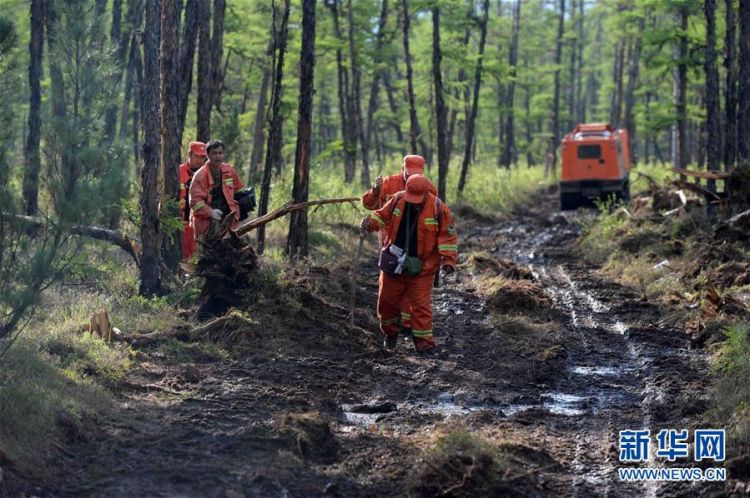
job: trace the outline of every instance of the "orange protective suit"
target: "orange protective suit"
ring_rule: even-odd
[[[365,208],[372,210],[380,209],[393,197],[399,192],[406,190],[406,178],[405,169],[403,168],[399,173],[386,177],[383,181],[383,185],[378,189],[373,187],[364,194],[362,198],[362,202]],[[401,325],[406,328],[411,328],[411,305],[407,296],[401,306]],[[379,234],[379,239],[382,247],[385,238],[385,234],[382,230]],[[430,188],[429,190],[432,194],[437,195],[437,189],[430,182]]]
[[[190,211],[188,203],[188,191],[195,171],[191,169],[189,160],[179,166],[179,180],[180,184],[179,199],[179,206],[184,226],[182,236],[182,256],[183,260],[188,260],[196,250],[196,245],[193,228],[190,224]]]
[[[400,306],[405,297],[410,301],[412,308],[411,322],[412,326],[412,334],[417,351],[423,352],[437,347],[432,332],[432,317],[431,292],[434,275],[439,270],[441,265],[455,269],[457,256],[457,237],[451,212],[445,204],[437,201],[436,195],[426,191],[417,223],[417,256],[422,264],[422,272],[416,276],[398,275],[389,275],[382,272],[380,276],[377,310],[381,330],[384,335],[392,336],[399,334]],[[386,203],[384,207],[369,215],[368,231],[385,230],[385,247],[396,240],[406,203],[406,195],[399,194]]]
[[[194,174],[189,191],[189,201],[191,209],[190,222],[194,230],[196,239],[200,238],[210,226],[212,209],[212,202],[211,193],[214,185],[213,176],[208,162]],[[245,187],[231,164],[221,163],[222,192],[234,219],[234,221],[230,228],[234,228],[239,220],[240,210],[234,198],[234,191]]]

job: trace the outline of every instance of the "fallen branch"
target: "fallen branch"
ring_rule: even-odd
[[[235,229],[231,230],[236,236],[241,236],[248,232],[253,230],[283,216],[291,212],[309,208],[307,207],[318,206],[328,204],[353,203],[360,199],[352,196],[352,198],[340,198],[324,199],[295,204],[291,201],[274,211],[260,217],[254,219],[241,222]]]
[[[133,259],[138,267],[140,264],[140,255],[141,245],[139,241],[117,231],[94,226],[78,224],[71,226],[69,231],[73,234],[87,236],[95,239],[102,240],[113,243],[127,252]],[[6,219],[18,221],[36,228],[41,228],[46,226],[50,223],[39,217],[6,213],[2,213],[2,217]]]
[[[731,176],[731,172],[711,171],[694,171],[681,168],[672,168],[671,170],[676,173],[687,176],[697,178],[719,180],[726,180]]]
[[[697,184],[677,180],[672,182],[672,184],[683,189],[691,191],[702,196],[707,200],[712,199],[718,201],[722,200],[722,196],[714,192],[713,192],[702,186]],[[683,205],[687,203],[684,201]]]

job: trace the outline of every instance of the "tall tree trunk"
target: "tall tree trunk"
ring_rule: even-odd
[[[584,107],[581,121],[584,122],[595,118],[599,105],[599,95],[600,83],[595,69],[589,69],[586,87],[586,93],[589,101],[588,108]],[[593,59],[589,66],[595,68],[601,64],[601,52],[603,28],[601,20],[598,19],[593,48]]]
[[[198,23],[198,57],[197,80],[196,135],[197,140],[207,142],[211,136],[211,113],[212,101],[211,92],[212,82],[211,57],[210,21],[211,7],[210,0],[198,0],[199,4]]]
[[[555,56],[554,87],[553,107],[550,122],[551,137],[548,147],[547,157],[545,163],[545,177],[551,172],[554,175],[556,171],[557,153],[560,133],[559,128],[560,73],[560,66],[562,58],[562,52],[564,29],[565,0],[560,0],[559,5],[559,13],[558,26]]]
[[[526,156],[527,167],[534,166],[535,162],[532,152],[532,143],[533,139],[532,132],[532,125],[530,107],[530,91],[528,84],[524,86],[524,99],[525,121]]]
[[[369,158],[368,144],[365,139],[365,133],[361,105],[361,70],[357,56],[355,33],[356,28],[353,10],[352,0],[348,0],[348,8],[347,8],[349,28],[348,32],[350,59],[352,78],[352,87],[353,121],[350,121],[350,125],[354,130],[355,135],[358,139],[360,144],[362,156],[363,166],[361,181],[364,186],[370,185]]]
[[[171,217],[180,218],[178,204],[180,195],[179,182],[179,165],[181,161],[179,119],[179,53],[178,38],[181,2],[177,0],[161,0],[161,24],[159,60],[160,64],[161,146],[161,166],[163,182],[162,205]],[[169,270],[175,270],[182,257],[181,238],[176,235],[172,237],[163,237],[162,254],[163,260]]]
[[[584,65],[583,56],[583,49],[586,42],[584,28],[584,0],[579,0],[578,5],[577,27],[578,31],[577,42],[577,48],[578,52],[577,61],[578,65],[576,73],[576,97],[575,99],[577,104],[575,114],[573,120],[573,124],[581,123],[585,120],[584,116],[585,112],[585,99],[582,94]]]
[[[222,66],[223,54],[223,42],[224,22],[226,7],[226,0],[214,0],[213,9],[213,28],[211,38],[211,61],[210,65],[211,77],[211,101],[214,107],[218,110],[220,109],[221,99],[223,88],[224,71]]]
[[[449,126],[447,134],[446,154],[449,158],[452,156],[454,141],[456,125],[459,112],[459,106],[457,105],[451,109],[449,122]],[[464,96],[464,100],[467,101],[469,91],[466,82],[466,71],[462,64],[459,69],[456,81],[457,86],[454,90],[454,98],[458,101],[461,96],[461,90],[463,90]],[[468,25],[464,32],[462,44],[466,51],[470,40],[471,30]],[[463,111],[468,115],[468,104]],[[469,16],[473,15],[473,9],[468,13]],[[472,9],[474,6],[472,1],[471,5]]]
[[[615,127],[620,127],[621,123],[623,94],[623,70],[625,58],[625,54],[626,44],[623,38],[618,40],[615,51],[615,59],[613,67],[613,81],[615,85],[612,95],[610,117],[610,123]],[[630,41],[628,41],[628,52],[630,52]]]
[[[113,0],[112,9],[112,19],[110,35],[111,46],[115,49],[116,56],[115,67],[112,76],[112,83],[117,89],[121,82],[123,70],[125,64],[129,39],[129,33],[123,35],[121,19],[122,15],[122,0]],[[111,143],[114,139],[116,134],[117,114],[117,101],[114,97],[108,104],[105,116],[105,132],[106,142]]]
[[[567,115],[565,130],[571,130],[574,125],[574,115],[576,107],[576,102],[575,81],[576,77],[578,49],[577,48],[578,42],[577,37],[579,32],[575,28],[575,22],[577,14],[577,7],[576,0],[571,0],[569,16],[572,35],[569,41],[569,59],[567,89]]]
[[[483,16],[480,22],[480,36],[478,56],[474,77],[473,100],[470,113],[467,122],[467,128],[463,161],[458,188],[459,193],[463,193],[474,144],[476,143],[475,134],[475,124],[478,111],[478,107],[479,95],[481,84],[484,54],[486,39],[489,10],[489,0],[484,0],[483,5]],[[438,123],[439,127],[443,125]]]
[[[737,131],[738,151],[737,160],[739,164],[746,165],[750,160],[750,97],[750,52],[750,0],[740,0],[738,16],[740,32],[739,35],[739,74],[738,95],[740,96],[738,108],[738,127]]]
[[[275,0],[272,5],[273,12],[274,42],[274,76],[270,110],[271,114],[268,139],[258,211],[258,217],[267,215],[270,195],[270,186],[271,178],[275,164],[280,161],[281,149],[281,135],[282,117],[280,108],[283,78],[284,57],[286,49],[288,34],[288,23],[290,7],[290,0],[284,0],[284,10],[282,14],[281,25],[277,30],[277,8]],[[263,253],[265,244],[265,226],[257,228],[257,247],[259,255]]]
[[[185,22],[183,27],[182,40],[180,44],[179,59],[179,96],[178,100],[179,106],[178,123],[177,127],[179,134],[178,141],[181,145],[184,131],[190,92],[192,87],[193,73],[198,26],[198,15],[200,7],[199,2],[202,0],[187,0],[185,7]]]
[[[510,167],[515,146],[514,141],[514,94],[516,74],[518,43],[518,36],[520,28],[521,0],[516,0],[513,12],[513,17],[511,37],[511,43],[509,56],[510,78],[507,90],[508,91],[507,100],[509,107],[504,128],[505,134],[504,145],[502,149],[501,161],[501,165],[507,168]]]
[[[311,150],[313,92],[314,84],[315,30],[315,6],[316,0],[302,0],[302,38],[300,64],[300,82],[297,133],[297,141],[295,157],[295,170],[292,196],[295,203],[307,202],[309,198],[309,174]],[[307,210],[298,210],[291,213],[289,231],[287,243],[287,252],[291,258],[308,256],[308,225]]]
[[[139,57],[140,52],[138,40],[143,16],[143,7],[142,0],[129,0],[128,5],[128,16],[131,22],[131,31],[129,35],[128,48],[128,61],[125,80],[125,93],[121,111],[119,137],[123,141],[128,137],[128,124],[130,116],[131,99],[135,101],[136,105],[140,105],[140,91],[137,89],[133,92],[137,77],[136,70],[137,66],[136,62]],[[135,164],[138,165],[137,156],[137,149],[135,154],[136,158]],[[139,124],[136,128],[136,133],[140,126]],[[135,95],[134,99],[131,98]]]
[[[261,165],[263,158],[263,148],[265,136],[264,132],[265,128],[267,112],[267,96],[272,74],[273,54],[273,39],[270,39],[267,51],[267,60],[264,66],[263,71],[256,109],[253,136],[253,143],[249,168],[248,184],[256,184],[260,177]]]
[[[725,52],[724,64],[726,71],[725,106],[725,114],[726,118],[725,127],[724,168],[727,171],[734,167],[737,154],[737,86],[736,41],[735,37],[736,29],[736,24],[734,12],[734,8],[735,0],[725,0],[725,9],[726,15]]]
[[[23,186],[24,210],[27,215],[35,216],[38,210],[38,192],[39,176],[41,168],[40,150],[41,128],[41,86],[44,25],[44,9],[43,0],[31,0],[30,9],[30,22],[29,65],[28,73],[29,77],[29,99],[28,132],[24,153],[25,159]]]
[[[383,80],[389,104],[390,111],[395,117],[389,121],[396,134],[396,137],[399,144],[404,143],[404,137],[398,117],[400,114],[400,108],[396,100],[394,90],[390,80],[390,74],[387,70],[383,72]]]
[[[143,111],[142,116],[144,139],[142,150],[141,185],[140,203],[141,211],[141,233],[142,249],[140,271],[140,295],[151,296],[158,294],[161,288],[159,250],[160,243],[158,179],[159,169],[159,82],[159,53],[160,23],[159,0],[146,0],[146,18],[143,36],[144,54],[144,73],[150,77],[145,78],[142,88]]]
[[[675,69],[674,76],[673,96],[676,109],[676,122],[673,126],[672,135],[672,166],[678,168],[685,168],[688,160],[686,153],[686,132],[687,120],[686,116],[687,70],[687,66],[684,61],[687,56],[687,38],[686,33],[688,22],[688,16],[687,9],[683,7],[678,17],[681,30],[676,49],[676,57],[680,62]],[[685,178],[682,174],[680,179],[685,180]]]
[[[415,96],[413,82],[413,71],[409,39],[410,17],[408,6],[408,0],[402,0],[403,30],[404,55],[407,69],[407,94],[409,105],[410,127],[410,139],[411,149],[410,153],[415,154],[418,152],[417,144],[419,143],[422,150],[422,154],[430,164],[429,149],[424,140],[418,118],[416,110]]]
[[[331,11],[334,27],[334,34],[338,42],[336,50],[337,74],[337,94],[343,146],[344,172],[344,179],[345,183],[351,183],[354,179],[356,172],[356,135],[353,136],[349,121],[352,115],[352,108],[349,84],[348,73],[344,63],[344,58],[341,46],[343,42],[340,25],[338,5],[338,0],[327,0],[326,5]]]
[[[720,96],[719,75],[716,63],[716,28],[715,13],[716,7],[715,0],[705,0],[704,5],[706,21],[705,75],[706,74],[705,94],[707,115],[705,123],[706,135],[706,153],[708,170],[720,171],[721,151],[721,136],[720,131],[721,123],[719,97]],[[707,183],[708,190],[712,192],[716,191],[716,181],[709,179]],[[714,205],[709,203],[708,208],[709,217],[714,215]]]
[[[634,42],[634,46],[629,60],[628,79],[625,95],[625,121],[624,125],[628,132],[628,136],[630,156],[633,164],[637,164],[638,160],[638,156],[634,110],[635,104],[635,90],[638,85],[640,57],[642,46],[642,38],[637,36]],[[637,24],[639,33],[643,33],[645,26],[645,17],[639,17]]]
[[[382,56],[385,39],[385,31],[388,13],[388,0],[382,0],[381,11],[378,26],[378,31],[376,36],[375,57],[374,63],[375,67],[372,80],[368,102],[366,132],[364,136],[363,150],[369,150],[374,130],[374,116],[376,108],[378,104],[378,96],[381,74],[383,70],[382,65]]]
[[[432,61],[437,127],[438,174],[438,195],[443,201],[447,201],[446,195],[447,191],[448,158],[446,152],[447,109],[444,102],[444,98],[441,67],[442,55],[440,43],[440,7],[432,7],[433,40]]]

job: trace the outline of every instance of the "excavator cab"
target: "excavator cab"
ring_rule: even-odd
[[[615,129],[607,123],[578,124],[562,141],[562,163],[559,183],[560,205],[562,210],[574,209],[582,205],[589,204],[595,199],[604,199],[613,195],[618,200],[629,200],[629,174],[631,167],[627,131],[623,129]]]

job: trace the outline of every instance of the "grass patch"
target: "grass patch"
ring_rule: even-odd
[[[723,427],[727,428],[727,441],[731,457],[747,451],[750,446],[750,391],[747,387],[750,383],[750,330],[747,323],[735,323],[725,327],[723,330],[726,340],[712,357],[712,370],[717,376],[717,381],[714,386],[713,398],[716,421]]]

